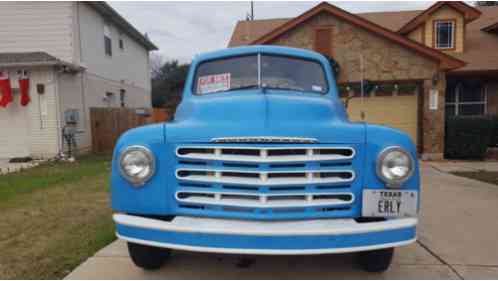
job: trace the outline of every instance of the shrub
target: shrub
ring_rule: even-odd
[[[490,139],[490,143],[489,146],[491,146],[498,147],[498,115],[496,115],[491,119],[493,120],[492,129],[492,134]]]
[[[452,117],[448,117],[446,121],[446,130],[445,157],[456,159],[484,159],[488,146],[491,142],[493,132],[493,125],[495,118],[488,116],[456,116]]]

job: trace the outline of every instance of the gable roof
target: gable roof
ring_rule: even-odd
[[[498,20],[498,6],[491,6],[487,7],[477,7],[482,13],[480,18],[466,25],[464,52],[451,54],[457,58],[466,61],[467,65],[454,71],[455,72],[480,71],[498,70],[498,34],[481,31],[483,28],[490,25]]]
[[[498,70],[498,38],[497,34],[492,31],[493,25],[498,32],[498,6],[484,6],[475,8],[482,14],[479,18],[470,22],[466,25],[464,53],[452,53],[452,56],[466,62],[465,66],[451,72],[455,73],[458,72],[479,71]],[[376,23],[384,26],[394,31],[398,30],[422,11],[413,11],[387,12],[378,12],[359,14],[361,16]]]
[[[267,19],[248,21],[246,20],[242,21],[238,21],[233,32],[229,42],[228,47],[233,47],[238,46],[247,45],[253,40],[262,36],[268,32],[274,29],[290,20],[290,18],[277,18],[273,19]]]
[[[246,20],[242,20],[237,22],[228,44],[228,47],[235,47],[249,44],[252,41],[271,31],[281,25],[292,19],[293,18],[276,18],[274,19],[264,19],[248,21]],[[412,18],[419,14],[422,10],[409,10],[411,11],[378,12],[359,13],[357,15],[386,28],[392,31],[397,31]]]
[[[457,1],[439,1],[434,4],[430,7],[423,11],[413,18],[407,23],[401,27],[398,31],[401,34],[406,34],[410,32],[415,29],[426,21],[429,16],[444,6],[449,6],[464,15],[465,22],[468,23],[480,17],[481,12],[475,8],[463,2]]]
[[[486,32],[497,33],[498,35],[498,22],[494,23],[481,29],[481,30]]]
[[[83,3],[85,3],[89,5],[105,18],[109,20],[121,29],[125,33],[143,46],[149,51],[158,50],[157,46],[152,43],[147,36],[144,35],[140,32],[123,17],[115,10],[111,6],[104,2],[88,1]]]
[[[290,30],[321,12],[327,12],[337,17],[354,25],[367,30],[395,43],[412,50],[431,59],[438,61],[443,69],[453,69],[461,67],[465,65],[465,62],[455,58],[437,50],[431,48],[409,39],[386,28],[365,19],[357,15],[352,14],[328,3],[323,2],[295,18],[289,20],[258,38],[248,43],[249,44],[266,44],[272,41],[284,33]]]
[[[252,41],[271,31],[281,25],[292,19],[293,18],[277,18],[273,19],[265,19],[249,21],[245,20],[237,22],[227,47],[233,47],[247,45]],[[408,11],[380,12],[359,13],[357,15],[386,28],[392,31],[397,31],[411,19],[421,12],[421,10],[412,10]]]
[[[411,10],[407,11],[400,11],[380,12],[376,12],[362,13],[357,15],[384,27],[394,32],[396,32],[404,25],[413,18],[422,12],[422,10]]]

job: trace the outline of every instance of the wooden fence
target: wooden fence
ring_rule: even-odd
[[[148,124],[170,121],[174,113],[173,110],[157,108],[149,109],[112,108],[90,108],[90,114],[92,141],[92,151],[96,153],[102,153],[112,151],[116,142],[120,135],[129,129]]]

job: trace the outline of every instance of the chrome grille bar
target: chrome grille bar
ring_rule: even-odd
[[[261,186],[299,185],[318,184],[325,184],[348,183],[353,181],[355,177],[354,171],[350,170],[297,170],[285,171],[233,170],[201,168],[181,168],[176,170],[176,175],[177,179],[198,182],[210,183],[233,184]]]
[[[308,207],[335,206],[349,204],[354,201],[354,193],[291,193],[287,194],[281,193],[277,194],[259,193],[243,193],[200,191],[178,191],[175,196],[177,201],[182,203],[199,204],[254,208],[289,208],[290,205],[294,208]]]
[[[220,143],[316,143],[319,141],[314,138],[290,137],[283,137],[261,136],[257,136],[255,137],[232,137],[214,138],[209,142]]]
[[[216,161],[229,161],[255,163],[301,162],[314,161],[324,161],[347,160],[354,158],[355,154],[355,150],[350,147],[270,147],[253,147],[249,146],[245,147],[233,146],[179,146],[176,150],[177,157],[185,159],[207,160]]]

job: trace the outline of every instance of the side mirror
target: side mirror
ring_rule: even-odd
[[[329,58],[329,63],[332,69],[333,73],[335,77],[339,77],[338,76],[340,72],[340,66],[337,61],[332,58]]]

